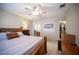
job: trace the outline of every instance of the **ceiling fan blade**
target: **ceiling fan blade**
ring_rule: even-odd
[[[26,7],[23,9],[32,10]]]

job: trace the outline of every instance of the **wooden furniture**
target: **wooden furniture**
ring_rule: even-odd
[[[22,27],[18,28],[0,28],[0,32],[22,32]]]
[[[61,47],[62,45],[62,53],[68,55],[75,55],[79,54],[79,49],[77,45],[75,43],[75,35],[69,34],[62,34]]]
[[[28,30],[24,30],[22,31],[24,35],[30,35],[30,31]]]
[[[42,55],[47,53],[47,37],[44,37],[44,39],[41,43],[36,46],[38,47],[33,47],[33,50],[32,55]],[[0,28],[0,32],[17,32],[22,31],[22,28]]]
[[[34,31],[34,35],[36,36],[40,36],[40,32],[36,31]]]
[[[37,45],[39,46],[35,48],[32,54],[33,55],[43,55],[47,53],[47,37],[44,37],[44,41],[39,45]]]

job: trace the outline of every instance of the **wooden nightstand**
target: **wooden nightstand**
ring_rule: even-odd
[[[30,31],[28,30],[23,30],[23,34],[26,35],[30,35]]]

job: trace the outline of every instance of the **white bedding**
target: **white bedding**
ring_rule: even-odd
[[[25,35],[21,36],[21,37],[9,40],[6,40],[0,41],[0,55],[21,55],[28,51],[30,50],[28,49],[31,49],[33,47],[44,38],[42,37],[28,36]],[[26,54],[28,54],[27,52]]]

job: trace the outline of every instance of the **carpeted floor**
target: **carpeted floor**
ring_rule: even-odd
[[[58,42],[56,41],[47,41],[47,54],[45,55],[61,55],[61,51],[58,51]]]

